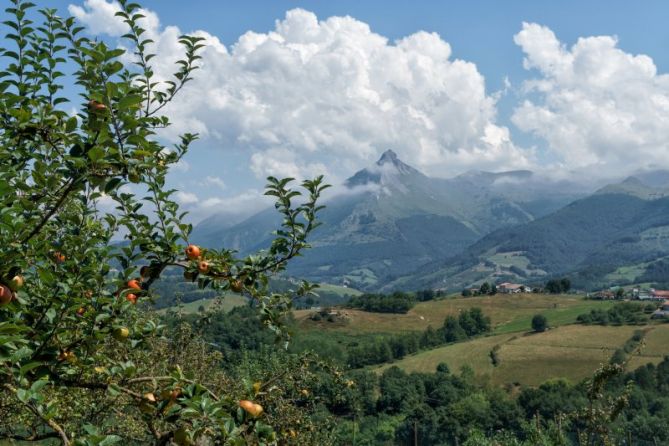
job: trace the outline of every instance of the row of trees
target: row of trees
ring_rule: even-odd
[[[369,312],[390,313],[407,313],[418,302],[422,302],[429,301],[444,296],[444,291],[440,290],[425,289],[412,293],[408,293],[397,291],[391,294],[373,293],[367,293],[357,296],[351,297],[345,306],[358,309]]]
[[[346,305],[349,308],[359,309],[370,312],[387,313],[398,313],[402,314],[407,313],[410,309],[414,307],[416,303],[416,299],[415,295],[398,291],[391,294],[383,294],[365,293],[361,295],[350,298]]]
[[[582,314],[577,317],[577,321],[584,324],[603,325],[638,325],[647,323],[649,318],[647,312],[646,305],[630,302],[621,302],[606,310],[598,309],[594,309],[587,313]],[[654,305],[649,307],[654,310]]]
[[[490,331],[491,327],[489,318],[483,314],[479,307],[461,312],[458,316],[448,316],[440,328],[434,329],[430,326],[421,333],[411,333],[387,337],[378,337],[373,340],[348,349],[346,364],[352,368],[358,368],[370,365],[383,363],[402,358],[406,355],[448,343],[462,341]]]

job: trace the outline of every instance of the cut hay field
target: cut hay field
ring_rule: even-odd
[[[669,324],[655,325],[646,335],[644,340],[644,344],[639,354],[630,358],[629,364],[629,368],[633,369],[650,362],[657,363],[661,361],[665,356],[669,355]]]
[[[573,382],[577,382],[589,376],[632,336],[633,332],[641,328],[637,326],[591,326],[569,325],[556,328],[540,334],[502,334],[480,338],[467,342],[459,343],[423,352],[375,369],[380,372],[386,368],[395,365],[409,372],[433,372],[439,363],[444,362],[454,371],[458,371],[466,365],[472,368],[478,379],[500,385],[514,383],[526,385],[537,385],[551,378],[565,378]],[[631,357],[628,368],[632,369],[649,362],[658,363],[669,351],[666,346],[669,341],[669,324],[647,326],[646,346],[640,356]],[[497,351],[498,365],[493,367],[490,352],[495,346],[499,346]]]
[[[337,330],[353,334],[368,333],[393,333],[424,330],[430,325],[434,328],[440,327],[447,315],[474,307],[480,307],[491,319],[494,331],[497,334],[525,331],[531,329],[531,318],[538,313],[544,314],[553,326],[574,323],[578,315],[589,311],[594,308],[606,309],[614,304],[610,302],[587,300],[580,296],[572,295],[553,295],[537,294],[503,295],[499,294],[494,296],[474,297],[454,297],[419,303],[406,314],[393,314],[373,313],[348,309],[342,310],[347,314],[345,320],[335,323],[324,321],[313,322],[309,318],[313,310],[300,310],[294,312],[300,328],[306,330]]]

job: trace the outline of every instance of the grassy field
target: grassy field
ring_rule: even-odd
[[[594,308],[607,308],[614,303],[608,302],[586,300],[579,296],[569,295],[551,295],[535,294],[499,295],[492,296],[463,298],[455,297],[419,303],[406,314],[391,314],[373,313],[349,309],[343,310],[346,314],[345,322],[333,323],[324,321],[316,322],[310,320],[311,310],[296,311],[295,316],[302,330],[337,330],[350,333],[378,332],[393,333],[424,330],[430,325],[434,328],[440,327],[447,315],[474,307],[480,307],[491,319],[495,334],[511,333],[531,329],[531,318],[538,313],[544,314],[553,326],[574,323],[578,315],[589,311]]]
[[[357,296],[363,294],[362,292],[356,289],[352,288],[335,285],[324,283],[320,283],[318,288],[316,289],[316,293],[320,292],[336,294],[342,296],[350,295],[351,296]]]
[[[647,334],[644,340],[644,344],[639,354],[630,358],[629,367],[631,369],[635,368],[650,362],[657,363],[661,361],[665,356],[669,355],[669,324],[655,325]]]
[[[537,385],[551,378],[565,378],[573,382],[579,381],[589,376],[602,363],[607,361],[616,349],[622,346],[639,327],[633,326],[608,327],[596,326],[570,325],[556,328],[540,334],[502,334],[480,338],[467,342],[450,345],[414,355],[376,369],[380,371],[395,364],[406,371],[433,372],[440,362],[446,362],[453,371],[457,371],[464,365],[470,365],[482,382],[489,380],[494,384],[520,383],[526,385]],[[667,352],[666,346],[669,341],[669,325],[654,325],[649,327],[646,339],[646,348],[642,351],[642,355],[631,358],[628,368],[632,369],[649,362],[658,363]],[[495,346],[499,346],[498,354],[499,362],[497,366],[493,366],[490,353]]]

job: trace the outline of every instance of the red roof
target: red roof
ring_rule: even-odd
[[[669,291],[661,290],[654,290],[653,292],[652,290],[652,295],[658,297],[664,297],[669,298]]]

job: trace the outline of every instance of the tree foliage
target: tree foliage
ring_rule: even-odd
[[[547,319],[544,315],[540,314],[536,314],[532,319],[531,323],[532,329],[536,332],[545,332],[548,327],[548,323]]]
[[[370,312],[391,313],[407,313],[416,303],[416,297],[410,294],[402,292],[397,292],[390,294],[379,294],[367,293],[350,298],[347,304],[347,307],[359,309]],[[426,295],[422,292],[421,296]]]
[[[546,282],[545,286],[545,290],[552,294],[557,294],[564,293],[568,292],[571,288],[571,281],[567,278],[560,279],[552,279]]]
[[[19,439],[59,438],[63,444],[110,444],[126,438],[135,442],[165,444],[171,440],[184,445],[204,437],[223,442],[275,442],[276,434],[261,415],[244,412],[210,363],[205,345],[196,344],[197,359],[165,338],[162,324],[137,308],[153,298],[152,285],[169,266],[179,268],[200,287],[242,293],[256,303],[263,325],[285,338],[282,321],[293,296],[308,293],[313,286],[304,282],[294,292],[270,293],[267,277],[284,269],[286,262],[308,247],[307,237],[317,225],[318,199],[325,186],[320,178],[302,183],[304,192],[291,188],[291,179],[268,178],[267,195],[273,196],[284,221],[268,251],[238,259],[231,250],[202,249],[198,258],[183,255],[191,231],[165,183],[169,167],[180,161],[198,135],[184,133],[173,147],[164,147],[158,133],[171,123],[160,112],[188,83],[197,68],[203,43],[200,37],[183,36],[179,39],[183,52],[171,79],[160,81],[154,76],[152,43],[141,26],[143,17],[137,4],[121,0],[119,18],[127,25],[133,63],[127,65],[125,51],[83,36],[75,19],[58,17],[53,9],[36,9],[25,0],[12,0],[7,10],[7,48],[1,48],[4,69],[0,74],[0,280],[3,295],[10,285],[14,289],[0,308],[0,375],[2,408],[12,407],[3,413],[0,434]],[[73,84],[81,99],[77,103],[64,96],[64,84]],[[236,396],[252,400],[260,393],[247,389]],[[132,412],[137,414],[131,429],[122,425]],[[115,209],[105,213],[103,203],[112,203]]]
[[[632,302],[621,302],[606,310],[598,309],[594,309],[589,312],[577,316],[577,322],[590,325],[635,325],[647,323],[649,318],[645,310],[645,305]]]

